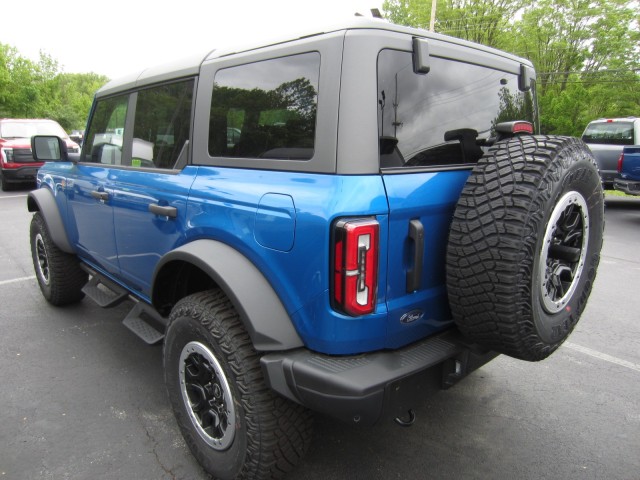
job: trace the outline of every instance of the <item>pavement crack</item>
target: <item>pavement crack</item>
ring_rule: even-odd
[[[156,462],[165,473],[173,480],[178,480],[174,472],[163,463],[157,451],[158,442],[152,434],[147,426],[144,421],[144,419],[139,410],[137,417],[140,423],[144,430],[147,437],[152,444],[152,452],[156,460]]]

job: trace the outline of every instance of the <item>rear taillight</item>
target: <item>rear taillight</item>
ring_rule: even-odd
[[[333,306],[351,316],[357,316],[372,313],[375,309],[377,288],[378,264],[379,224],[375,219],[367,218],[339,220],[335,225],[333,239],[333,250],[334,273],[332,290]]]
[[[617,172],[620,173],[622,172],[622,168],[624,159],[624,153],[621,153],[617,163]]]

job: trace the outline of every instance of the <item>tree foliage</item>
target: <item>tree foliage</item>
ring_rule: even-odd
[[[532,60],[538,73],[538,95],[542,133],[579,135],[590,120],[600,117],[619,117],[640,114],[640,6],[637,0],[537,0],[532,2],[519,0],[437,0],[435,31],[505,50]],[[386,0],[383,5],[386,16],[394,23],[424,28],[430,24],[431,0]]]
[[[58,121],[65,130],[84,129],[95,91],[107,82],[108,78],[93,73],[81,74],[63,73],[57,61],[45,53],[41,53],[39,59],[35,62],[20,55],[17,49],[9,45],[0,43],[0,117],[17,118],[48,118]]]

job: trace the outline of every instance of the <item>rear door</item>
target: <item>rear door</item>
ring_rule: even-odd
[[[389,346],[396,346],[447,327],[451,318],[447,300],[445,267],[448,230],[457,200],[471,169],[482,155],[497,123],[512,120],[534,120],[532,96],[518,90],[519,63],[514,62],[510,73],[504,62],[497,68],[486,65],[488,57],[470,59],[468,52],[464,62],[437,56],[438,48],[432,48],[429,74],[414,74],[411,51],[384,49],[378,54],[378,132],[380,144],[380,164],[389,204],[389,230],[386,299],[389,316],[387,339]],[[483,65],[474,65],[468,60],[474,60]]]
[[[146,88],[132,94],[132,102],[135,106],[131,130],[130,153],[126,168],[115,169],[109,172],[108,184],[112,190],[112,204],[114,212],[115,241],[118,248],[118,259],[122,279],[132,288],[147,298],[150,294],[150,281],[156,265],[160,257],[180,244],[185,230],[185,213],[188,195],[198,167],[187,167],[195,80],[191,78]]]

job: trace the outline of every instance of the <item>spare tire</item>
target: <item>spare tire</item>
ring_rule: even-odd
[[[586,304],[595,278],[602,244],[604,221],[604,200],[599,174],[594,158],[585,144],[577,138],[552,136],[519,136],[496,144],[478,161],[464,187],[454,212],[447,249],[447,284],[449,300],[454,320],[462,333],[475,342],[513,357],[531,361],[544,359],[557,349],[575,327]]]

